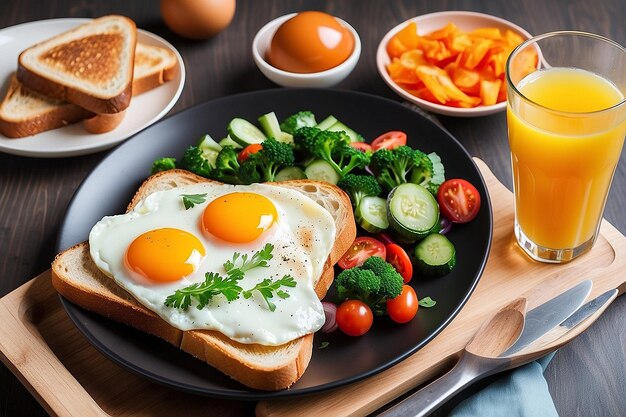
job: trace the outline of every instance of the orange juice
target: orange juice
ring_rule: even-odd
[[[533,72],[518,84],[517,88],[525,97],[541,106],[522,100],[507,108],[507,119],[511,152],[516,204],[516,221],[523,234],[534,243],[545,248],[558,249],[576,248],[593,239],[601,218],[613,174],[619,158],[626,133],[626,119],[623,112],[602,111],[620,103],[625,98],[614,84],[599,76],[585,70],[565,68],[551,68]]]

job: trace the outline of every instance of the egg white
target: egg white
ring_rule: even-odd
[[[318,330],[325,323],[323,308],[314,291],[314,283],[319,279],[335,239],[335,223],[330,213],[311,199],[295,190],[262,184],[242,186],[201,183],[151,194],[137,204],[134,210],[126,214],[105,217],[92,228],[89,236],[90,254],[97,267],[144,305],[175,327],[182,330],[202,329],[217,330],[237,342],[279,345]],[[247,271],[239,284],[244,290],[251,288],[265,278],[277,279],[289,274],[298,282],[295,288],[286,288],[290,296],[284,300],[275,296],[272,300],[277,307],[273,313],[256,290],[248,300],[242,297],[229,303],[223,295],[214,296],[207,307],[196,309],[196,301],[186,310],[165,306],[165,299],[176,290],[197,282],[204,282],[206,272],[216,272],[225,277],[223,265],[236,252],[250,256],[267,243],[274,244],[273,255],[268,268],[255,268]],[[206,255],[194,273],[174,283],[154,284],[135,279],[125,266],[124,255],[131,242],[142,233],[164,227],[179,228],[195,235],[204,244]],[[200,219],[206,205],[219,196],[233,192],[253,192],[264,196],[272,201],[278,212],[278,221],[257,240],[248,244],[233,244],[214,238],[201,230]],[[185,210],[181,194],[201,194],[207,193],[206,202]]]

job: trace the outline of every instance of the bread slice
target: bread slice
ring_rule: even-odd
[[[21,138],[45,131],[65,126],[93,116],[93,113],[73,104],[68,103],[61,100],[49,98],[25,87],[13,75],[6,95],[0,106],[0,133],[11,138]]]
[[[18,80],[27,87],[42,94],[78,105],[94,113],[117,113],[128,107],[132,93],[133,68],[136,43],[136,26],[132,20],[123,16],[111,15],[98,18],[33,46],[23,51],[18,58]]]
[[[138,42],[136,48],[135,54],[134,73],[132,88],[133,97],[137,95],[155,88],[174,78],[178,71],[178,61],[176,56],[171,50],[155,46],[148,45]]]
[[[24,86],[13,75],[8,92],[0,105],[0,133],[11,138],[21,138],[68,125],[84,119],[84,128],[90,133],[103,133],[112,130],[120,124],[125,115],[125,111],[111,114],[95,114],[86,110],[79,106],[67,102],[42,95]],[[144,44],[139,42],[136,49],[132,92],[134,96],[153,89],[174,78],[179,71],[178,62],[175,54],[168,49]]]
[[[141,43],[137,43],[135,54],[134,74],[132,88],[132,93],[133,97],[155,88],[174,78],[178,71],[178,61],[176,56],[171,50],[155,46],[151,46]],[[83,127],[90,133],[98,134],[110,131],[117,127],[122,121],[125,116],[125,110],[121,112],[110,114],[98,114],[88,119],[84,120]]]
[[[86,309],[121,322],[163,339],[211,365],[236,380],[249,387],[261,390],[279,390],[289,387],[300,378],[308,366],[312,352],[313,335],[309,334],[279,346],[264,346],[257,344],[241,344],[230,339],[219,332],[198,330],[186,331],[177,330],[138,302],[111,279],[98,270],[90,258],[88,242],[83,242],[57,255],[52,265],[52,283],[58,292],[74,303]],[[306,180],[296,180],[267,184],[294,189],[308,196],[328,210],[335,220],[337,231],[336,239],[326,263],[324,271],[315,284],[315,289],[320,299],[324,297],[334,278],[333,265],[352,243],[356,234],[356,229],[349,197],[340,189],[330,184]],[[155,174],[143,183],[128,206],[129,211],[142,199],[153,192],[211,180],[180,170],[171,170]]]

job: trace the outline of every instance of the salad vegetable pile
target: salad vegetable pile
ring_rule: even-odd
[[[480,194],[472,184],[463,179],[446,179],[442,159],[435,152],[427,153],[407,145],[407,135],[400,131],[388,131],[367,144],[363,136],[331,115],[319,122],[310,110],[297,112],[280,122],[274,112],[259,116],[257,125],[241,118],[233,118],[228,125],[226,136],[218,142],[207,134],[195,145],[185,149],[180,160],[169,156],[154,160],[151,173],[180,167],[205,177],[230,184],[245,184],[306,178],[335,184],[346,192],[350,198],[360,233],[351,247],[337,263],[340,269],[334,282],[337,305],[324,300],[327,322],[321,331],[331,331],[338,328],[348,335],[357,336],[366,333],[372,325],[375,316],[389,316],[394,322],[405,323],[414,317],[419,307],[433,307],[436,302],[428,297],[419,300],[410,282],[413,277],[437,277],[449,273],[456,265],[456,249],[446,235],[452,225],[471,221],[480,210]]]

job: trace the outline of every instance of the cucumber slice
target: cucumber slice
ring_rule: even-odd
[[[305,173],[302,169],[298,167],[293,166],[284,168],[277,173],[275,177],[275,181],[286,181],[291,180],[306,179],[307,177]]]
[[[209,134],[204,134],[200,139],[198,143],[198,147],[204,151],[205,150],[211,150],[219,152],[222,148],[222,146],[214,140],[212,138]]]
[[[315,126],[321,130],[326,130],[339,121],[334,117],[334,116],[330,115],[322,121]]]
[[[262,130],[267,137],[271,137],[280,142],[287,143],[293,143],[293,137],[291,134],[281,131],[279,122],[274,112],[270,112],[259,117],[258,120],[261,126]]]
[[[362,228],[368,232],[373,233],[377,233],[389,227],[389,223],[387,213],[386,200],[382,198],[374,196],[367,196],[362,198],[360,204],[355,213],[356,220]]]
[[[344,124],[335,117],[331,115],[325,119],[315,126],[321,130],[338,131],[344,131],[350,138],[350,142],[363,142],[364,140],[362,136]]]
[[[198,147],[201,149],[203,157],[208,161],[211,167],[215,167],[215,162],[218,154],[222,147],[221,145],[214,141],[210,135],[206,134],[199,140]]]
[[[208,162],[211,167],[211,168],[215,168],[215,163],[219,152],[211,150],[207,150],[209,151],[203,151],[203,155],[204,157]]]
[[[264,133],[254,125],[246,120],[241,118],[234,118],[229,123],[227,127],[228,133],[231,138],[242,146],[245,147],[251,144],[260,143],[267,139]]]
[[[438,233],[434,233],[429,235],[417,244],[415,250],[415,255],[417,259],[416,265],[418,270],[422,275],[431,276],[441,276],[450,272],[454,267],[456,263],[456,255],[454,246],[445,236]]]
[[[325,130],[334,131],[343,131],[350,137],[350,141],[353,142],[363,142],[364,138],[359,134],[341,122],[337,120],[332,126]]]
[[[219,144],[221,147],[230,146],[231,146],[236,149],[241,149],[243,148],[240,144],[236,142],[228,135],[226,137],[221,140],[220,140]]]
[[[307,166],[305,170],[305,174],[308,179],[327,182],[335,185],[339,181],[340,177],[333,167],[326,161],[320,159],[314,161]]]
[[[439,207],[433,195],[425,188],[419,185],[411,183],[404,183],[394,188],[389,195],[387,201],[388,216],[390,225],[398,235],[404,242],[411,243],[424,238],[439,224]]]
[[[440,157],[437,153],[433,152],[427,155],[431,161],[433,165],[433,176],[430,180],[431,184],[441,185],[445,180],[445,169]]]

